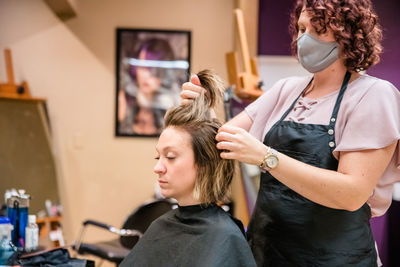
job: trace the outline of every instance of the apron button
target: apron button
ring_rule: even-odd
[[[330,143],[329,141],[329,145],[332,149],[335,145],[335,144],[332,140]]]
[[[334,131],[333,129],[329,129],[328,132],[329,135],[333,135]]]
[[[331,122],[335,122],[336,119],[335,118],[331,118]]]

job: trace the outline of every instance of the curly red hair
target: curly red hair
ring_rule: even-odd
[[[304,7],[311,19],[311,24],[318,34],[326,32],[328,28],[332,31],[336,40],[340,44],[341,50],[341,55],[345,60],[345,65],[348,70],[360,72],[359,71],[366,70],[379,62],[381,53],[383,49],[381,45],[382,35],[381,27],[378,22],[378,17],[374,11],[372,4],[370,0],[297,0],[291,14],[290,31],[292,35],[292,41],[291,46],[293,54],[297,56],[297,40],[299,28],[297,22]]]

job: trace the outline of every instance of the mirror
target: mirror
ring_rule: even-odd
[[[45,200],[49,199],[54,203],[59,203],[59,197],[55,164],[51,144],[49,119],[47,114],[46,101],[42,99],[22,99],[0,98],[0,193],[2,194],[0,203],[4,202],[4,194],[6,189],[16,188],[17,189],[25,189],[27,194],[31,195],[29,214],[35,214],[41,210],[45,210]]]

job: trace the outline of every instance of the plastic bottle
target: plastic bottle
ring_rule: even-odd
[[[30,252],[38,249],[39,229],[37,224],[36,223],[36,215],[29,215],[28,218],[28,225],[25,230],[25,251]]]
[[[30,196],[26,194],[24,190],[19,190],[21,194],[20,194],[15,190],[11,192],[12,196],[7,199],[7,216],[10,220],[14,228],[12,234],[12,241],[14,245],[20,248],[25,248],[25,230],[28,224],[28,212]]]
[[[11,230],[12,232],[13,227],[8,217],[0,217],[0,265],[6,265],[7,261],[11,256],[14,252],[12,248],[9,243],[10,243],[11,239]]]

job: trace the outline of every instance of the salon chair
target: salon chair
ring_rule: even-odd
[[[73,247],[79,254],[90,254],[114,263],[118,265],[128,254],[133,247],[138,241],[151,223],[153,221],[165,213],[177,207],[176,203],[168,199],[157,199],[143,204],[132,212],[126,219],[121,229],[112,226],[99,221],[87,220],[83,222],[82,228],[79,236]],[[89,225],[105,230],[118,235],[118,238],[108,241],[93,243],[86,243],[83,241],[84,233]]]

